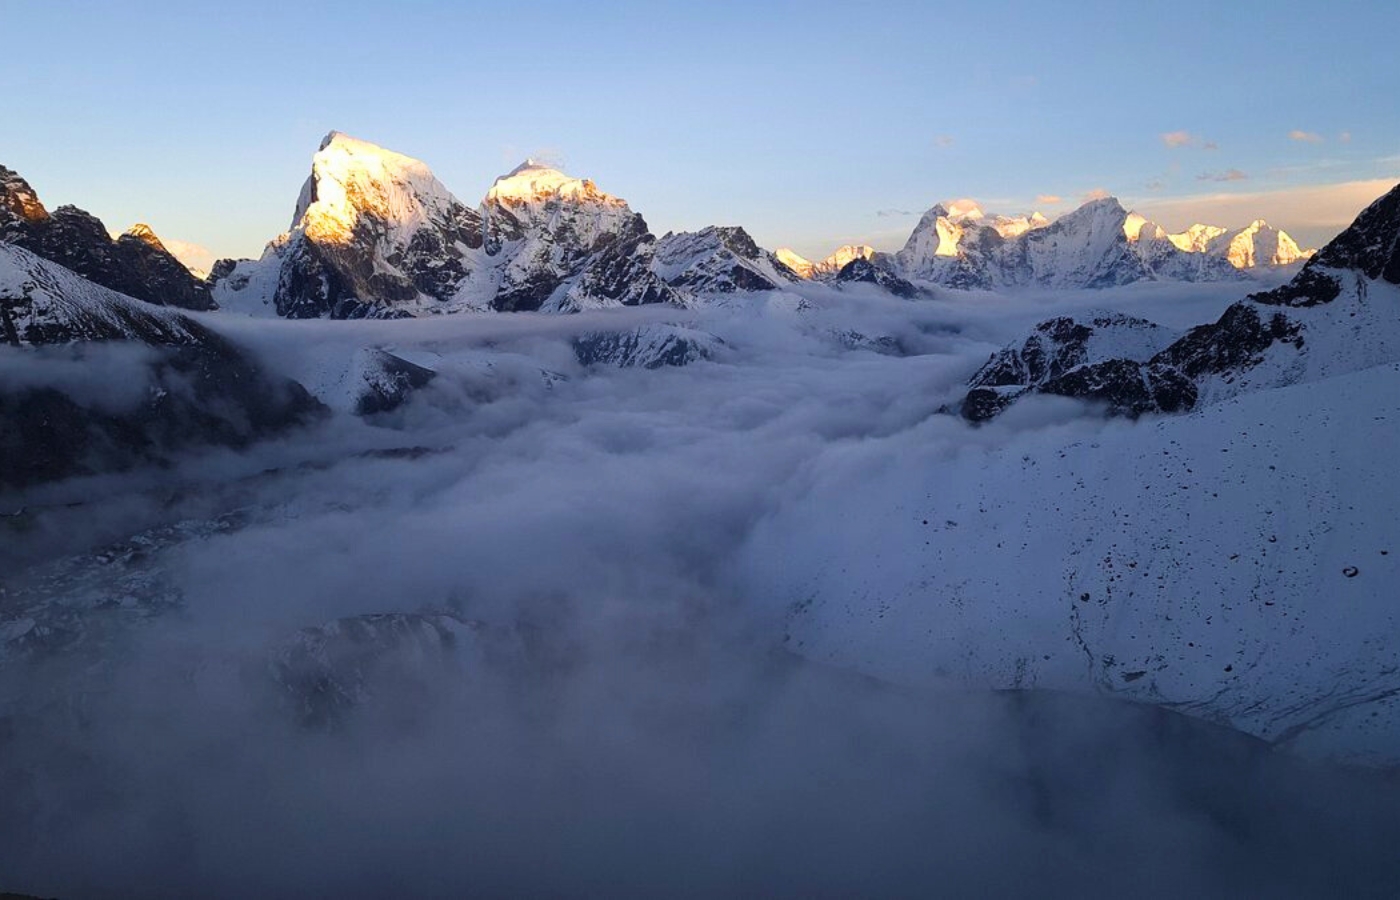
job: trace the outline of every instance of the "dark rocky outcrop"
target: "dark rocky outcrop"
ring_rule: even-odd
[[[848,263],[837,273],[835,280],[837,284],[867,283],[876,285],[899,297],[910,299],[920,296],[923,292],[911,283],[872,261],[864,258],[857,258]]]
[[[1131,384],[1113,385],[1112,380],[1128,373],[1124,363],[1135,365],[1148,359],[1170,341],[1172,332],[1144,319],[1115,313],[1104,313],[1082,320],[1062,316],[1039,323],[1024,341],[997,352],[972,378],[960,412],[971,421],[983,421],[996,415],[1023,393],[1034,390],[1067,396],[1092,395],[1092,399],[1109,403],[1110,408],[1121,414],[1137,415],[1151,410],[1158,392],[1168,404],[1181,402],[1169,389],[1170,378],[1162,371],[1150,379],[1144,377]],[[1118,354],[1132,353],[1132,359],[1115,359]]]
[[[269,673],[300,725],[323,730],[340,726],[350,714],[380,690],[389,689],[405,700],[427,691],[428,684],[442,678],[469,648],[462,644],[475,644],[482,626],[450,613],[380,613],[342,618],[317,627],[303,629],[272,656]]]
[[[414,391],[424,387],[436,377],[436,372],[379,349],[371,349],[363,353],[358,361],[358,376],[361,382],[355,405],[356,415],[368,416],[391,411],[403,405]]]
[[[168,251],[147,225],[137,225],[113,241],[101,220],[74,206],[62,206],[49,213],[27,182],[16,173],[0,165],[0,241],[13,244],[67,268],[97,284],[150,303],[194,310],[211,310],[214,306],[208,284],[196,278]]]

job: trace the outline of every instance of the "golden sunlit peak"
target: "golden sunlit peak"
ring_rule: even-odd
[[[574,201],[587,201],[619,206],[625,205],[625,201],[602,192],[592,180],[574,178],[548,164],[528,157],[524,162],[508,173],[496,179],[486,196],[487,202],[499,202],[513,207],[556,198]]]
[[[124,234],[129,237],[135,238],[152,247],[164,250],[163,244],[150,226],[144,223],[136,223],[129,228]]]

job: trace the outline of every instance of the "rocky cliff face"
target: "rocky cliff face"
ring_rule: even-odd
[[[100,220],[75,206],[63,206],[48,212],[28,183],[16,173],[0,165],[0,242],[16,245],[71,270],[97,284],[150,303],[196,310],[212,309],[214,305],[208,286],[190,273],[162,244],[148,226],[138,225],[114,240]]]
[[[863,283],[875,285],[899,297],[910,299],[920,296],[923,291],[877,262],[865,257],[856,257],[846,264],[836,275],[834,280],[837,285]]]

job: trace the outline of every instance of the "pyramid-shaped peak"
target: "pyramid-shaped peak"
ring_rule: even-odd
[[[28,182],[16,172],[0,164],[0,212],[8,212],[28,221],[38,221],[48,218],[49,214]]]
[[[1058,218],[1052,225],[1064,228],[1089,223],[1101,222],[1118,226],[1126,221],[1129,214],[1116,197],[1110,196],[1089,200],[1076,209]]]
[[[312,158],[312,171],[299,196],[291,227],[306,226],[319,238],[346,238],[366,214],[384,222],[411,226],[425,215],[437,213],[445,215],[460,204],[422,161],[336,131],[330,131]]]
[[[1076,212],[1085,210],[1100,211],[1127,212],[1126,211],[1116,196],[1105,196],[1096,198],[1089,200],[1082,204]]]
[[[128,228],[123,237],[134,239],[154,248],[162,250],[166,249],[162,242],[151,227],[144,223],[137,223]]]

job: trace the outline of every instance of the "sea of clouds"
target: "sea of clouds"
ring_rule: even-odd
[[[811,664],[782,648],[785,614],[804,598],[751,592],[752,534],[782,522],[794,547],[829,524],[790,513],[835,473],[858,499],[861,469],[974,453],[1029,434],[1051,448],[1111,426],[1071,402],[1035,402],[982,430],[940,413],[991,351],[1047,315],[1110,306],[1180,328],[1211,319],[1243,292],[1229,285],[1060,294],[948,295],[912,303],[855,291],[743,297],[701,311],[628,310],[568,317],[460,316],[401,322],[271,322],[206,316],[207,321],[307,385],[334,384],[357,348],[379,346],[441,372],[408,406],[368,423],[341,411],[317,427],[243,452],[206,451],[166,468],[76,480],[3,500],[0,614],[79,623],[80,636],[56,652],[0,660],[0,889],[58,896],[980,896],[1133,893],[1150,896],[1374,894],[1399,883],[1400,796],[1391,782],[1278,757],[1229,730],[1125,704],[1062,697],[911,690]],[[314,727],[299,719],[274,661],[310,627],[377,613],[450,614],[478,630],[448,659],[411,659],[385,673],[350,710]],[[571,336],[650,321],[682,322],[725,341],[715,359],[681,368],[583,370],[572,357]],[[890,338],[877,353],[857,338]]]

